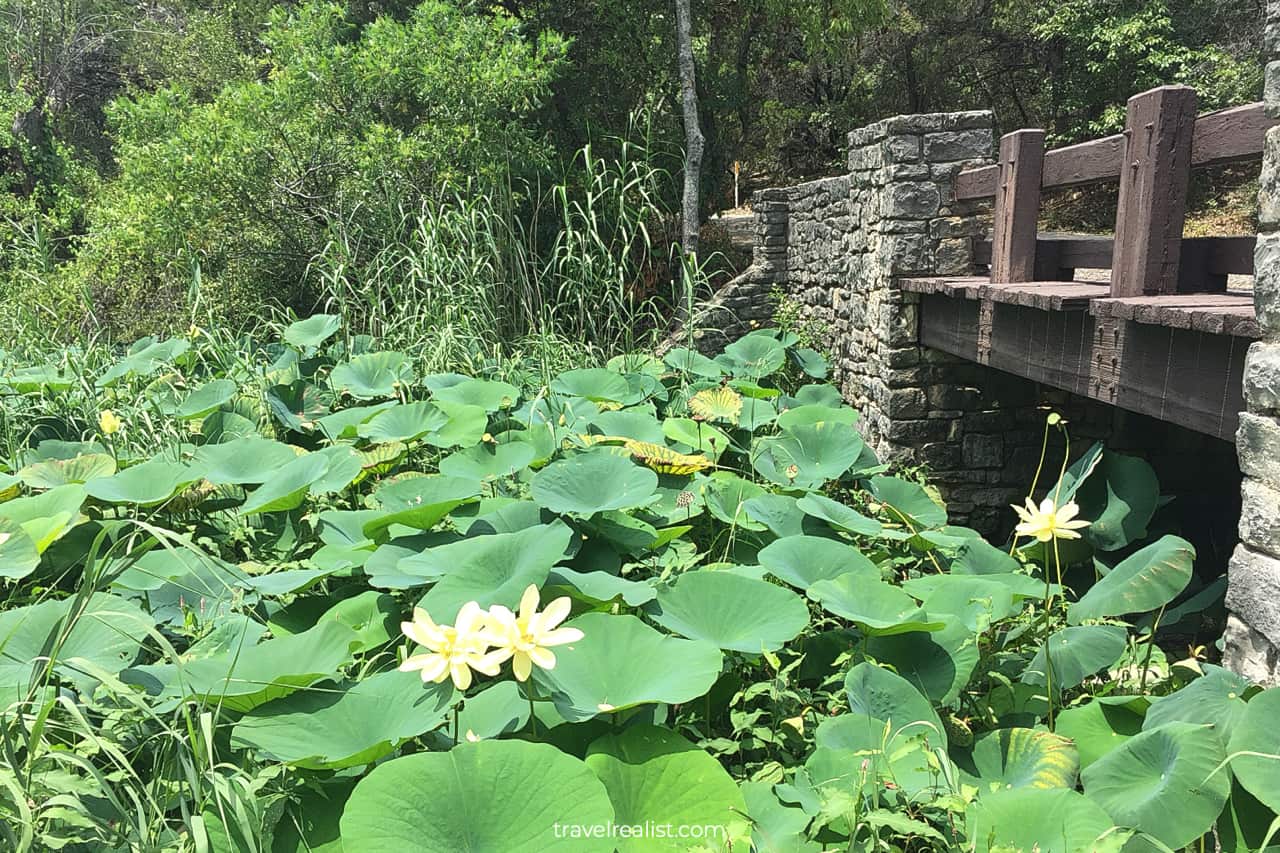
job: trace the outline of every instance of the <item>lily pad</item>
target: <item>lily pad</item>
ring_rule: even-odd
[[[658,485],[658,476],[652,471],[610,451],[600,448],[553,462],[537,473],[531,483],[531,495],[538,504],[554,512],[590,515],[600,511],[633,508],[647,504],[653,497]]]
[[[232,729],[232,748],[257,750],[280,762],[310,769],[337,769],[370,763],[391,752],[400,742],[427,732],[444,720],[456,698],[452,683],[424,685],[417,674],[392,671],[376,674],[350,685],[319,684],[260,706],[247,713]]]
[[[1211,828],[1221,812],[1230,792],[1230,774],[1218,768],[1227,755],[1211,727],[1175,721],[1144,732],[1128,740],[1086,768],[1081,775],[1085,794],[1108,812],[1118,825],[1133,828],[1148,834],[1174,850],[1190,844]]]
[[[1105,811],[1089,799],[1073,790],[1019,787],[982,795],[969,805],[966,814],[970,838],[976,842],[976,853],[1017,850],[1044,853],[1117,853],[1123,846],[1130,833],[1112,831],[1113,824]]]
[[[794,638],[807,626],[809,614],[805,601],[781,586],[721,571],[702,570],[683,574],[674,586],[659,590],[653,610],[653,620],[669,630],[694,640],[702,640],[724,649],[752,653],[777,650]]]
[[[762,549],[757,556],[759,563],[771,574],[806,593],[815,582],[850,575],[870,581],[880,581],[880,572],[873,562],[857,549],[841,542],[817,536],[802,535],[781,538]]]
[[[613,821],[614,811],[605,787],[584,763],[549,745],[512,740],[490,740],[460,744],[448,752],[412,754],[383,763],[358,783],[342,813],[341,834],[344,850],[412,850],[424,853],[456,853],[463,850],[515,853],[606,853],[613,849],[613,839],[572,832]]]
[[[583,721],[602,713],[607,713],[646,703],[683,703],[699,697],[708,691],[719,676],[723,658],[718,648],[704,641],[682,640],[659,633],[633,616],[587,613],[565,624],[583,631],[583,640],[555,649],[557,664],[552,670],[535,670],[534,679],[550,694],[560,714],[571,722]]]
[[[751,832],[745,817],[746,803],[737,785],[716,759],[670,729],[638,724],[619,734],[606,735],[591,744],[585,762],[607,788],[617,824],[713,828],[704,843],[712,849],[735,849],[746,842]],[[689,838],[656,836],[617,839],[620,853],[635,853],[664,850],[679,851],[689,850]]]
[[[535,527],[515,532],[479,536],[429,549],[418,556],[401,560],[398,567],[403,574],[440,575],[441,579],[418,604],[442,624],[451,624],[454,615],[468,601],[476,601],[483,607],[499,604],[514,608],[528,585],[540,586],[545,582],[550,568],[562,559],[572,540],[573,531],[558,519],[554,524]]]

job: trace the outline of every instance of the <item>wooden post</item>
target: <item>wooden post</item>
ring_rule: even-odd
[[[1036,237],[1043,171],[1045,131],[1036,129],[1024,129],[1002,136],[999,149],[999,173],[995,197],[991,271],[991,281],[997,283],[1034,281],[1035,274]]]
[[[1129,98],[1121,171],[1111,283],[1112,297],[1170,294],[1178,291],[1179,255],[1191,161],[1197,102],[1195,90],[1178,85],[1157,88]]]

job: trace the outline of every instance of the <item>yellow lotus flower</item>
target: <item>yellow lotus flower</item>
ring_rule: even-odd
[[[429,651],[408,657],[399,667],[400,671],[420,671],[422,681],[440,683],[450,676],[458,690],[465,690],[471,685],[473,669],[486,675],[496,676],[505,657],[500,653],[487,653],[488,647],[483,631],[487,616],[475,601],[464,604],[457,615],[454,626],[436,625],[427,612],[415,607],[413,621],[401,623],[402,633]]]
[[[583,638],[583,633],[578,629],[557,627],[569,614],[571,606],[568,596],[553,600],[542,612],[538,612],[539,592],[535,585],[530,585],[522,595],[518,615],[502,605],[493,605],[489,611],[489,624],[486,640],[497,648],[495,652],[513,660],[513,671],[516,679],[523,682],[528,679],[534,665],[546,670],[554,668],[557,659],[549,647],[575,642]]]
[[[123,424],[111,409],[107,409],[100,412],[99,423],[100,429],[104,435],[112,435],[119,431]]]
[[[1046,543],[1054,539],[1077,539],[1081,536],[1077,531],[1090,525],[1089,521],[1074,519],[1080,510],[1074,502],[1069,502],[1059,507],[1051,497],[1046,497],[1037,508],[1029,496],[1026,500],[1025,508],[1017,505],[1012,506],[1021,520],[1015,529],[1017,535],[1031,537]]]

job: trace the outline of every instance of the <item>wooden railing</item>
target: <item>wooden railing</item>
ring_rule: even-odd
[[[1111,297],[1218,292],[1225,290],[1229,273],[1252,274],[1252,237],[1182,239],[1188,185],[1191,169],[1260,158],[1267,128],[1279,123],[1265,115],[1261,102],[1197,116],[1195,90],[1184,86],[1164,86],[1133,96],[1128,102],[1126,129],[1120,134],[1045,152],[1045,131],[1026,128],[1001,137],[997,164],[961,171],[954,192],[958,200],[994,198],[993,236],[985,258],[980,247],[977,260],[989,262],[991,283],[1069,280],[1077,267],[1111,268]],[[1118,179],[1119,196],[1114,239],[1036,234],[1042,189],[1084,185]]]

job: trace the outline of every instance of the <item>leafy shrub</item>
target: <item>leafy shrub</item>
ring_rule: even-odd
[[[230,318],[255,316],[264,302],[310,310],[318,298],[308,265],[340,238],[358,275],[401,229],[405,212],[437,199],[442,188],[475,180],[486,188],[534,171],[548,157],[545,146],[524,120],[543,98],[564,46],[556,36],[524,39],[512,18],[499,14],[480,14],[447,2],[422,2],[403,20],[382,16],[361,27],[338,4],[312,2],[274,14],[265,38],[269,58],[259,77],[230,83],[210,102],[200,102],[176,86],[114,102],[109,110],[120,174],[91,206],[88,237],[68,274],[74,289],[88,288],[101,320],[121,335],[185,326],[187,317],[171,322],[175,306],[211,305]]]
[[[12,849],[421,850],[669,849],[1078,851],[1187,848],[1215,828],[1226,849],[1257,849],[1277,826],[1277,689],[1265,691],[1194,656],[1171,663],[1155,640],[1221,592],[1191,588],[1193,549],[1174,534],[1155,535],[1160,491],[1146,463],[1095,447],[1032,489],[1014,540],[998,548],[948,520],[933,490],[884,472],[833,386],[809,380],[826,366],[789,332],[756,331],[712,358],[687,350],[629,355],[551,375],[512,363],[476,376],[420,372],[421,354],[381,349],[333,315],[314,315],[267,343],[213,333],[139,342],[118,358],[68,350],[58,360],[0,364],[6,471],[0,475],[0,567],[10,591],[0,622],[0,687],[6,763],[0,766],[0,828]]]

